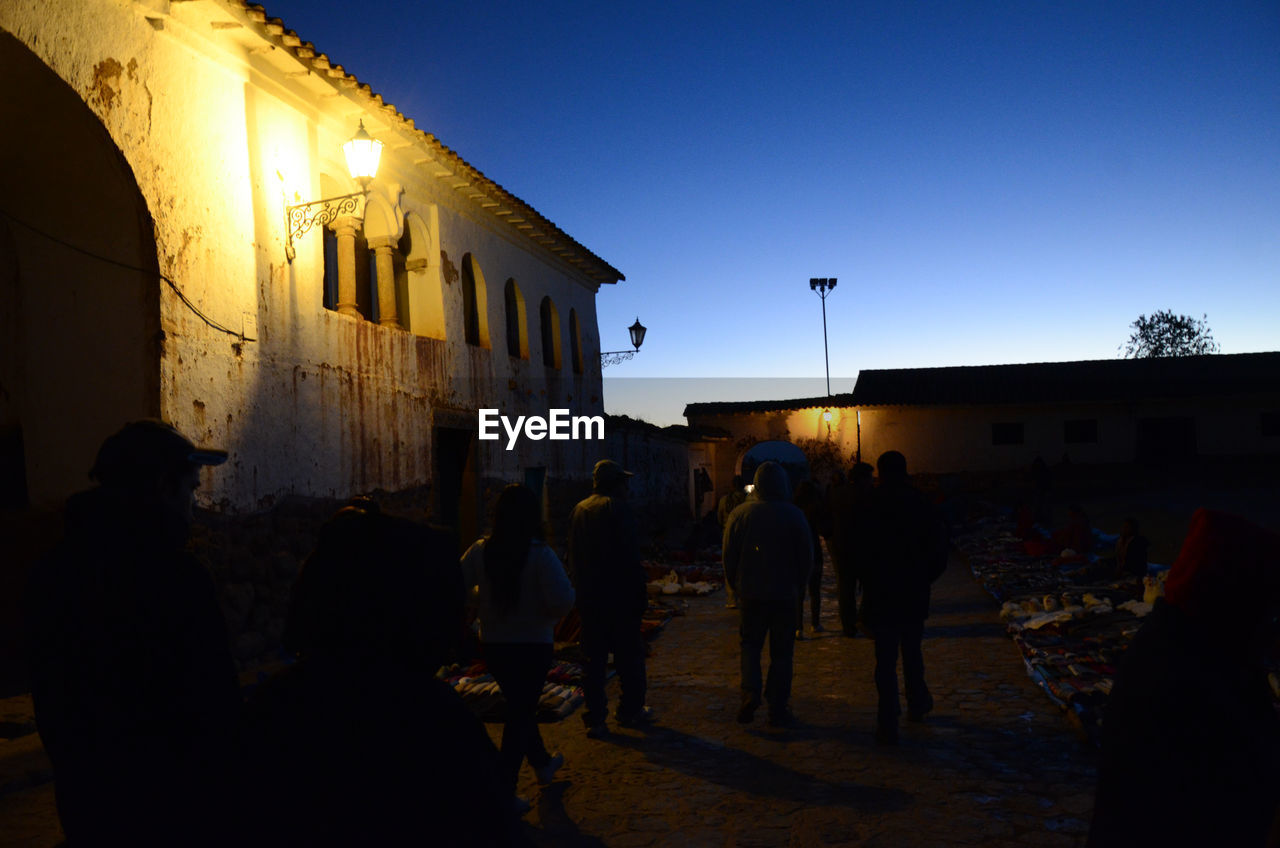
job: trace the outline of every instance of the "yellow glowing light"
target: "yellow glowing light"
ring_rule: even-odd
[[[347,165],[352,178],[365,182],[374,178],[378,170],[383,143],[370,136],[364,128],[361,120],[357,134],[342,146]]]

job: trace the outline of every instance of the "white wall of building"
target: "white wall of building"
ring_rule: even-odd
[[[486,405],[522,414],[566,406],[578,414],[602,414],[595,299],[600,282],[563,255],[565,236],[521,229],[501,192],[351,81],[307,65],[282,33],[233,0],[170,3],[163,0],[13,0],[0,6],[0,24],[78,94],[122,154],[154,225],[156,264],[201,314],[231,332],[213,328],[166,285],[159,285],[159,375],[153,409],[202,443],[226,447],[233,453],[228,465],[208,472],[201,497],[230,510],[262,509],[286,494],[338,496],[375,489],[397,490],[428,483],[433,472],[433,430],[442,409],[455,427]],[[299,239],[295,261],[285,259],[285,205],[357,190],[341,161],[340,146],[360,122],[386,145],[366,217],[368,235],[400,236],[410,213],[420,262],[409,273],[413,306],[401,322],[417,331],[382,326],[323,308],[324,244],[319,230]],[[526,441],[517,453],[482,444],[481,475],[514,480],[525,466],[546,466],[553,475],[582,477],[590,445]],[[489,350],[464,342],[461,281],[449,278],[441,250],[456,269],[467,253],[476,258],[486,284]],[[530,360],[511,359],[506,352],[503,286],[514,277],[526,297]],[[563,367],[557,372],[542,366],[537,306],[545,294],[554,299],[563,327]],[[585,374],[573,374],[567,337],[571,308],[580,319]],[[132,385],[139,363],[121,361],[121,385]],[[78,438],[80,454],[101,440],[100,428]],[[64,234],[71,241],[94,238],[71,226]],[[155,304],[135,303],[125,308],[142,315]],[[64,479],[49,494],[67,493]]]

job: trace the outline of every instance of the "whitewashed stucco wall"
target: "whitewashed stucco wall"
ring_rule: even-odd
[[[230,449],[229,465],[207,472],[202,498],[235,511],[262,508],[286,493],[341,496],[377,488],[397,490],[429,482],[435,409],[450,410],[455,425],[483,404],[526,414],[559,405],[582,415],[602,412],[594,297],[597,285],[457,192],[454,176],[363,95],[337,89],[259,36],[234,3],[100,0],[14,0],[0,6],[0,28],[12,33],[74,89],[103,124],[129,164],[154,223],[158,267],[203,314],[233,331],[212,329],[168,288],[160,288],[159,413],[200,441]],[[342,316],[323,308],[323,249],[318,231],[303,238],[293,264],[284,258],[284,204],[319,199],[326,190],[352,191],[338,148],[359,121],[388,144],[374,189],[397,214],[412,212],[431,228],[431,243],[456,265],[470,252],[486,278],[490,351],[464,344],[460,281],[443,280],[438,256],[412,278],[433,287],[443,304],[444,340]],[[546,466],[550,473],[579,478],[589,472],[590,444],[525,442],[517,453],[482,443],[481,474],[514,479],[523,466]],[[511,360],[506,353],[503,284],[514,276],[527,299],[530,361]],[[544,294],[553,297],[561,318],[564,368],[551,374],[541,365],[538,304]],[[569,309],[579,314],[586,373],[575,377],[569,364]]]

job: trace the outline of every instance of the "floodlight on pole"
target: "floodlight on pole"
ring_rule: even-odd
[[[822,301],[823,328],[824,334],[824,361],[826,368],[826,377],[827,395],[831,396],[829,369],[829,360],[825,306],[825,300],[827,296],[836,286],[838,278],[811,278],[809,282],[810,289],[818,294]]]

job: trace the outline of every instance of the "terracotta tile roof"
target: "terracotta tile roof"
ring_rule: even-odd
[[[830,407],[1023,404],[1112,402],[1267,393],[1280,394],[1280,352],[1166,358],[1128,359],[860,371],[853,393],[802,399],[696,403],[685,406],[686,418],[703,415],[760,413]]]
[[[412,118],[407,117],[338,64],[333,64],[327,55],[318,52],[314,44],[304,41],[279,18],[270,17],[263,6],[241,0],[221,0],[226,6],[238,11],[256,26],[259,36],[291,54],[305,66],[340,89],[358,92],[368,110],[381,112],[384,119],[414,137],[440,160],[465,178],[468,187],[477,197],[484,197],[506,212],[509,224],[526,238],[544,247],[598,283],[616,283],[626,278],[622,273],[574,239],[523,201],[486,176],[429,133],[417,129]]]
[[[847,407],[852,405],[852,395],[847,393],[806,398],[778,400],[720,402],[704,402],[688,404],[683,413],[687,418],[703,415],[742,413],[761,413],[807,409],[812,408],[829,408]]]
[[[912,405],[958,405],[1117,402],[1136,399],[1177,399],[1198,396],[1218,396],[1280,391],[1280,352],[1162,358],[1105,360],[933,368],[870,370],[861,372],[851,398],[854,406]]]

